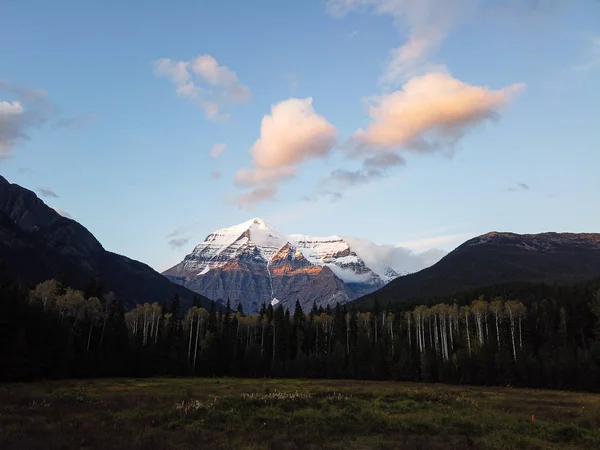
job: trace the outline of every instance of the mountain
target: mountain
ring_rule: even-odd
[[[175,284],[145,264],[105,250],[92,234],[78,222],[62,216],[48,206],[32,192],[16,184],[11,184],[0,175],[0,260],[16,278],[25,283],[37,283],[52,278],[66,278],[72,287],[82,289],[95,277],[99,278],[107,291],[113,291],[119,300],[128,306],[140,303],[159,301],[170,301],[176,293],[180,295],[182,308],[189,307],[195,293]],[[202,298],[203,305],[208,305],[209,299]]]
[[[314,301],[321,306],[333,305],[337,302],[344,303],[376,290],[399,274],[391,267],[382,267],[377,272],[370,268],[354,250],[347,240],[338,236],[314,237],[298,234],[285,235],[257,217],[241,224],[213,232],[178,264],[164,272],[169,279],[213,299],[230,299],[234,302],[241,302],[246,312],[257,312],[263,303],[281,304],[285,307],[293,310],[295,302],[299,300],[303,309],[308,310]]]
[[[355,301],[358,306],[368,306],[377,298],[380,303],[408,300],[418,298],[422,299],[462,292],[479,287],[514,282],[555,283],[570,283],[583,281],[600,275],[600,233],[562,233],[520,234],[492,232],[467,241],[432,266],[415,273],[397,278],[379,290]]]

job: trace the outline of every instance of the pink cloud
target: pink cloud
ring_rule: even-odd
[[[353,148],[360,153],[375,148],[389,150],[405,147],[415,150],[430,150],[438,148],[440,143],[456,142],[468,128],[493,118],[524,88],[524,84],[515,84],[499,90],[492,90],[486,87],[473,86],[456,79],[445,73],[430,73],[423,76],[414,77],[404,84],[401,90],[379,97],[370,108],[369,113],[373,121],[365,130],[357,130],[352,139]]]
[[[294,97],[272,106],[270,114],[264,116],[261,123],[260,136],[251,149],[253,167],[249,169],[242,169],[235,175],[235,183],[241,186],[263,186],[248,194],[239,197],[238,203],[245,201],[254,203],[273,198],[276,183],[297,173],[297,166],[306,160],[326,157],[337,142],[337,129],[322,116],[316,113],[312,104],[312,98],[299,99]]]
[[[298,164],[307,159],[324,157],[336,143],[337,130],[324,117],[317,114],[312,105],[312,98],[299,99],[294,97],[272,106],[270,115],[264,116],[261,125],[260,137],[255,143],[251,151],[255,166],[262,168],[276,168]]]
[[[250,90],[245,86],[241,84],[236,74],[224,65],[220,65],[213,56],[205,54],[186,61],[178,61],[168,58],[163,58],[154,62],[154,69],[156,76],[166,78],[174,84],[177,94],[194,101],[203,109],[207,118],[213,120],[225,119],[230,116],[219,112],[224,106],[247,101],[251,95]]]

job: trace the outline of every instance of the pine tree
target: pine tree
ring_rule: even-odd
[[[299,300],[297,298],[295,305],[294,313],[293,316],[296,323],[300,323],[304,318],[304,313],[301,307]]]

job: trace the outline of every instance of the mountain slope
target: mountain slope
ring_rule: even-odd
[[[194,295],[191,291],[175,284],[145,264],[105,250],[90,232],[76,221],[63,217],[47,205],[32,192],[16,184],[11,184],[0,175],[0,261],[4,262],[16,278],[27,283],[37,283],[52,278],[66,278],[74,288],[83,288],[94,277],[101,278],[106,290],[112,290],[121,301],[129,306],[138,303],[161,301],[169,301],[176,293],[180,296],[183,309],[189,306]],[[203,303],[208,306],[208,299],[202,298]]]
[[[463,244],[432,266],[416,273],[397,278],[381,289],[357,300],[356,305],[366,306],[372,303],[375,297],[381,302],[409,300],[415,298],[427,298],[461,292],[482,286],[512,282],[568,283],[582,281],[600,275],[600,234],[590,233],[548,233],[524,235],[493,232],[471,239]]]
[[[247,312],[257,312],[263,303],[281,304],[287,308],[293,309],[295,303],[298,299],[304,309],[309,309],[314,301],[323,306],[333,305],[337,302],[344,303],[381,287],[384,283],[379,275],[370,269],[342,238],[335,236],[317,238],[301,235],[284,235],[260,219],[256,218],[235,226],[218,230],[210,234],[180,263],[164,272],[168,278],[212,299],[230,299],[235,302],[240,301]]]

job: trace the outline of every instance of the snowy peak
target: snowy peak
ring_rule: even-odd
[[[170,279],[215,300],[221,298],[238,299],[248,303],[244,307],[249,311],[259,310],[261,304],[277,300],[287,307],[291,307],[298,298],[304,307],[315,301],[321,305],[342,303],[372,292],[401,274],[389,260],[373,256],[363,241],[339,236],[315,237],[299,234],[286,235],[259,218],[253,218],[240,224],[217,230],[210,234],[180,263],[163,273]],[[370,259],[367,264],[363,256]]]
[[[400,276],[400,275],[397,271],[390,267],[387,267],[382,275],[382,279],[387,283]]]
[[[294,259],[296,264],[329,267],[344,283],[372,285],[376,288],[384,284],[382,277],[369,268],[344,239],[336,235],[325,237],[315,237],[298,234],[286,236],[260,218],[254,218],[240,224],[218,230],[208,235],[204,241],[195,248],[191,254],[186,256],[182,263],[167,271],[166,274],[186,277],[203,275],[214,269],[225,266],[228,262],[237,259],[254,260],[258,263],[266,264],[274,259]]]
[[[350,283],[364,283],[378,286],[383,284],[381,278],[369,268],[365,264],[361,258],[353,251],[345,240],[336,235],[322,238],[295,234],[290,237],[307,260],[316,265],[329,267],[343,282]]]

